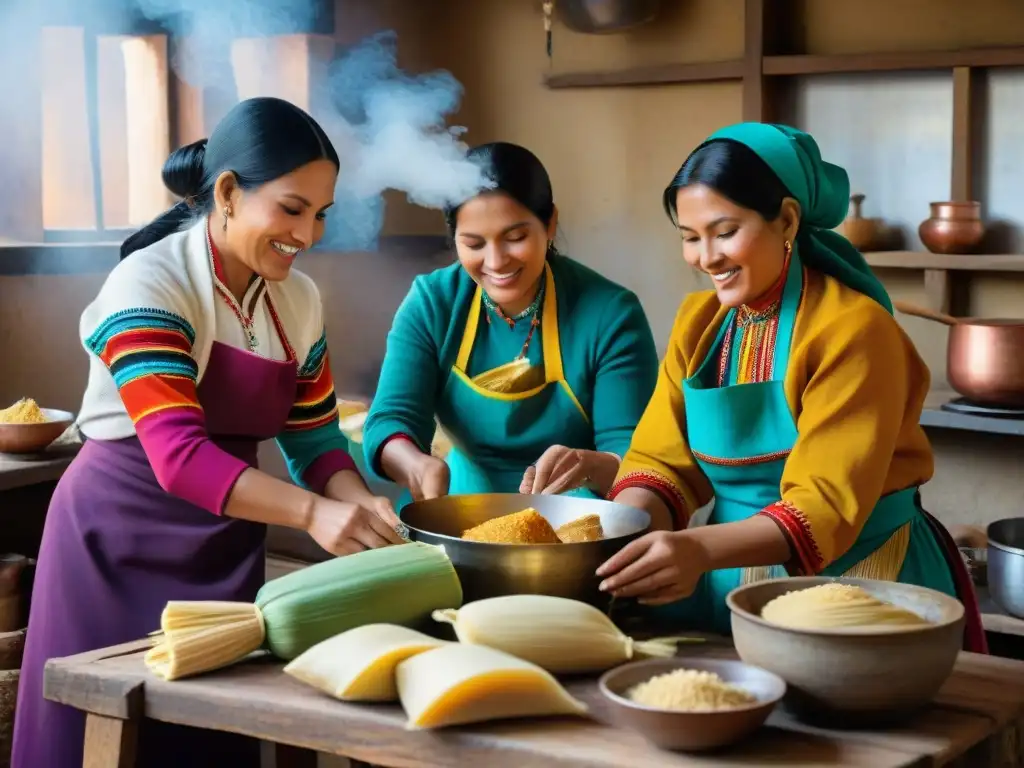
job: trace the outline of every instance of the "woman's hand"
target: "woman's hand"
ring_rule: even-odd
[[[389,499],[382,497],[374,497],[363,504],[357,504],[318,497],[313,504],[307,531],[318,544],[333,555],[341,556],[404,542],[395,530],[400,523]]]
[[[648,605],[661,605],[677,601],[692,594],[701,576],[710,569],[708,556],[698,537],[687,531],[655,531],[629,543],[598,568],[596,575],[603,580],[599,588],[617,597],[637,597],[640,603]]]
[[[406,477],[408,489],[414,501],[422,501],[441,497],[448,494],[450,482],[450,470],[446,462],[431,455],[421,454],[417,461],[412,465]]]
[[[558,494],[584,486],[593,488],[602,494],[609,490],[619,466],[619,458],[613,454],[567,447],[562,445],[552,445],[543,453],[536,463],[526,469],[520,488],[520,494]]]

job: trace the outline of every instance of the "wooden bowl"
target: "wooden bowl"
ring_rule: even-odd
[[[951,673],[962,644],[965,619],[964,606],[956,599],[932,589],[892,582],[844,578],[798,577],[769,580],[741,586],[727,595],[734,643],[740,659],[778,674],[788,685],[786,704],[801,718],[833,725],[862,726],[895,722],[911,715],[932,699]],[[926,625],[818,630],[793,629],[773,624],[759,617],[765,604],[779,595],[827,583],[840,583],[860,586],[878,598],[915,612],[930,622]]]
[[[659,748],[684,751],[705,751],[735,744],[759,728],[786,692],[786,684],[778,675],[740,661],[677,657],[668,659],[654,659],[629,663],[605,673],[599,681],[599,689],[608,703],[610,717],[617,726],[636,731]],[[637,704],[625,697],[629,689],[657,675],[667,673],[678,669],[690,669],[715,673],[724,681],[746,690],[757,698],[756,702],[746,706],[715,711],[696,712],[656,709]]]
[[[0,453],[19,454],[29,454],[42,451],[63,434],[74,420],[74,415],[66,411],[45,408],[41,411],[48,421],[37,424],[0,424]]]

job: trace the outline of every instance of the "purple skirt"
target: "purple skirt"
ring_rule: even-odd
[[[265,577],[265,525],[217,516],[170,495],[161,489],[137,438],[114,441],[87,441],[57,486],[48,511],[37,567],[17,704],[12,768],[81,768],[83,759],[84,713],[43,699],[43,670],[45,661],[136,640],[159,628],[161,612],[168,600],[202,600],[253,601]],[[140,736],[138,766],[146,768],[256,768],[259,764],[259,741],[235,735],[193,729],[145,720]],[[246,439],[218,444],[255,465],[256,442]]]

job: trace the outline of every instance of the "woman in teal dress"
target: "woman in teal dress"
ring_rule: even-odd
[[[680,307],[655,394],[639,424],[610,498],[649,511],[658,530],[630,543],[597,570],[604,590],[619,597],[636,597],[680,622],[728,633],[727,593],[744,583],[789,575],[847,576],[913,583],[959,597],[967,609],[966,648],[983,652],[986,643],[973,589],[957,550],[943,526],[921,507],[919,489],[934,473],[932,449],[919,421],[930,378],[927,367],[893,316],[890,298],[858,250],[832,230],[844,217],[850,193],[847,172],[823,160],[812,137],[790,127],[746,122],[719,130],[691,154],[664,193],[664,208],[678,229],[686,262],[711,276],[715,290],[690,293]],[[708,525],[688,527],[689,516],[714,499]]]
[[[451,494],[496,492],[573,493],[602,497],[608,492],[657,378],[658,358],[648,321],[636,295],[559,252],[552,246],[558,220],[549,177],[541,162],[524,147],[497,142],[472,149],[469,156],[485,168],[493,187],[444,212],[459,262],[417,278],[393,320],[377,390],[363,429],[366,464],[382,479],[394,481],[407,490],[399,504]],[[445,461],[431,455],[430,447],[438,423],[453,443]]]

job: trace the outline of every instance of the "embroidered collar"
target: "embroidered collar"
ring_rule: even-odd
[[[770,289],[753,301],[739,307],[737,313],[737,322],[742,327],[768,321],[779,315],[780,307],[791,258],[787,257],[780,275]]]

